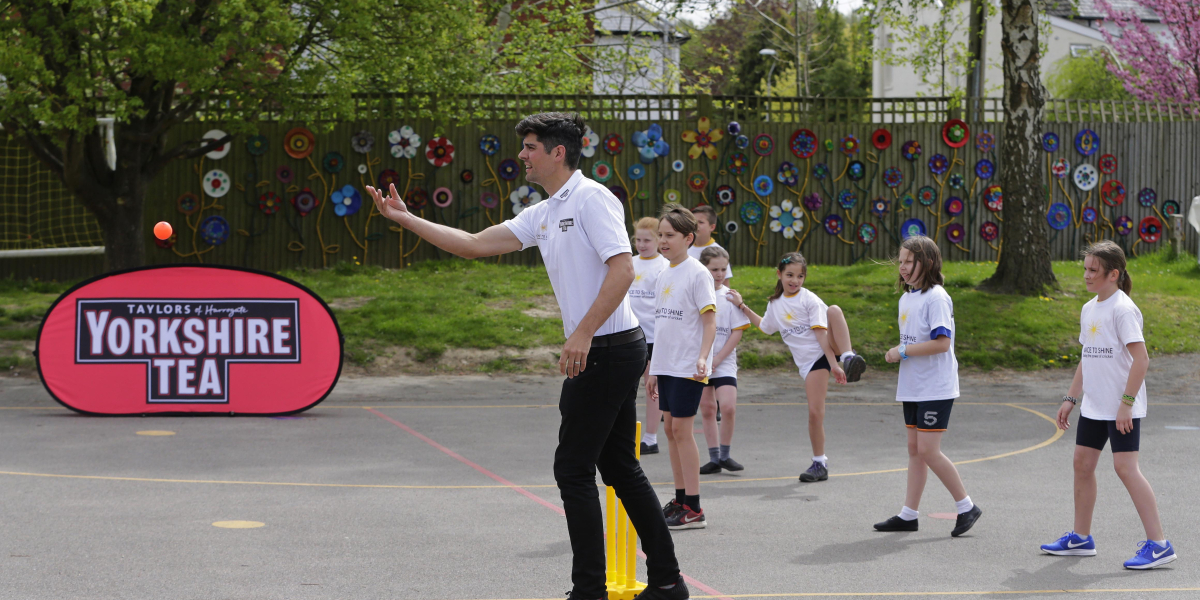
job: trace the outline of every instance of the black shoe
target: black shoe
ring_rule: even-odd
[[[981,515],[982,511],[976,504],[968,512],[958,514],[955,527],[951,533],[951,537],[958,537],[970,530]]]
[[[664,518],[668,519],[677,511],[682,509],[684,506],[674,499],[672,499],[664,505],[663,510],[663,514]]]
[[[885,521],[875,524],[874,527],[877,531],[886,532],[903,532],[918,531],[918,519],[914,519],[910,521],[902,519],[896,514]]]
[[[641,442],[640,447],[640,451],[641,455],[657,454],[659,453],[658,444],[649,445],[645,442]]]
[[[723,459],[718,462],[719,466],[729,471],[739,471],[744,470],[744,466],[739,463],[730,457],[729,458]]]
[[[690,598],[689,590],[681,576],[675,585],[669,589],[664,589],[654,586],[648,586],[640,593],[633,600],[685,600]]]
[[[843,361],[842,367],[846,375],[848,383],[859,381],[863,373],[866,369],[866,361],[860,356],[855,354]]]
[[[699,473],[703,475],[719,473],[722,469],[721,465],[717,463],[711,461],[704,465],[699,468]]]
[[[823,481],[828,479],[828,471],[826,466],[817,461],[813,461],[813,462],[809,469],[807,470],[799,476],[799,481],[804,482],[810,482]]]
[[[590,600],[586,597],[581,595],[576,594],[572,591],[568,591],[566,594],[566,600]],[[607,600],[607,593],[606,596],[603,600]],[[595,600],[601,600],[600,598]]]

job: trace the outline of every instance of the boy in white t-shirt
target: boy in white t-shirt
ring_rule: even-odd
[[[693,433],[694,419],[700,403],[704,386],[711,373],[716,321],[716,299],[712,277],[704,266],[687,255],[687,248],[694,238],[696,220],[689,210],[671,202],[664,205],[659,230],[659,250],[671,263],[660,275],[657,286],[655,321],[657,348],[651,361],[647,386],[648,402],[658,400],[664,415],[676,495],[663,509],[669,529],[706,528],[706,516],[700,504],[699,483],[699,456]]]
[[[695,242],[688,250],[688,256],[699,260],[701,253],[708,248],[722,248],[712,236],[718,225],[718,220],[715,212],[709,205],[699,205],[691,210],[698,222]],[[727,266],[725,279],[729,280],[733,278],[732,268]]]
[[[655,332],[654,326],[655,320],[656,288],[659,274],[669,266],[669,261],[658,252],[658,235],[659,219],[652,217],[644,217],[635,224],[634,245],[638,255],[633,261],[635,272],[634,281],[629,288],[628,295],[630,306],[642,327],[646,337],[648,355],[644,378],[649,379],[649,365],[653,355]],[[657,441],[657,432],[662,413],[656,402],[648,401],[646,408],[646,420],[640,447],[642,456],[659,453]]]
[[[1096,544],[1090,533],[1097,492],[1095,470],[1106,442],[1111,440],[1114,468],[1127,489],[1140,517],[1147,536],[1134,557],[1123,564],[1128,569],[1151,569],[1174,561],[1177,557],[1174,546],[1165,538],[1153,490],[1139,468],[1140,423],[1147,413],[1147,395],[1144,379],[1149,363],[1142,330],[1143,324],[1141,312],[1129,296],[1131,285],[1123,250],[1113,242],[1105,240],[1092,245],[1085,251],[1084,278],[1088,292],[1098,294],[1082,308],[1079,342],[1083,345],[1081,361],[1057,415],[1059,429],[1068,430],[1070,415],[1082,391],[1082,402],[1074,456],[1074,529],[1055,542],[1041,546],[1043,552],[1056,555],[1095,556]]]
[[[716,297],[716,312],[717,316],[713,373],[705,387],[700,406],[703,429],[708,448],[710,462],[699,468],[699,474],[717,474],[723,469],[739,472],[745,468],[730,456],[731,442],[736,419],[737,383],[737,363],[736,348],[744,333],[751,325],[750,320],[726,297],[730,290],[724,284],[726,270],[728,266],[728,253],[718,246],[710,246],[703,251],[699,260],[712,274]],[[719,401],[724,420],[718,423],[716,419]]]

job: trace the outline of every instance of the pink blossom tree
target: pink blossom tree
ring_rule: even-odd
[[[1107,28],[1101,28],[1101,32],[1112,47],[1121,64],[1109,63],[1108,70],[1121,79],[1126,90],[1142,101],[1169,101],[1192,104],[1200,102],[1200,5],[1194,0],[1138,0],[1139,4],[1157,13],[1173,39],[1173,45],[1153,34],[1134,12],[1117,10],[1106,0],[1097,0],[1096,4],[1120,30],[1120,36],[1116,35]]]

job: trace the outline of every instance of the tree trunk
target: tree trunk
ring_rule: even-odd
[[[109,218],[100,221],[105,245],[105,271],[111,271],[143,266],[145,261],[143,215],[143,186],[137,185],[129,197],[118,198],[117,205]]]
[[[1002,230],[1002,249],[996,273],[980,284],[980,290],[1038,296],[1050,288],[1057,288],[1057,281],[1052,270],[1045,220],[1044,171],[1039,168],[1041,156],[1040,140],[1043,125],[1044,89],[1040,78],[1037,12],[1031,0],[1002,0],[1002,46],[1005,83],[1004,94],[1004,133],[1001,151],[1003,158],[1000,181],[1004,194],[1004,226]]]

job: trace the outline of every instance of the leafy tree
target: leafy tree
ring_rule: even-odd
[[[1096,4],[1118,26],[1119,36],[1107,27],[1100,29],[1121,62],[1107,64],[1108,70],[1122,80],[1127,91],[1138,98],[1147,101],[1171,101],[1183,103],[1200,103],[1200,10],[1194,0],[1138,0],[1139,4],[1154,11],[1167,27],[1171,40],[1171,44],[1153,34],[1134,12],[1117,10],[1105,0],[1097,0]]]
[[[1056,61],[1047,80],[1048,87],[1053,97],[1086,100],[1134,100],[1133,96],[1125,90],[1122,81],[1108,70],[1113,59],[1104,51],[1096,51],[1080,57],[1066,56]]]

